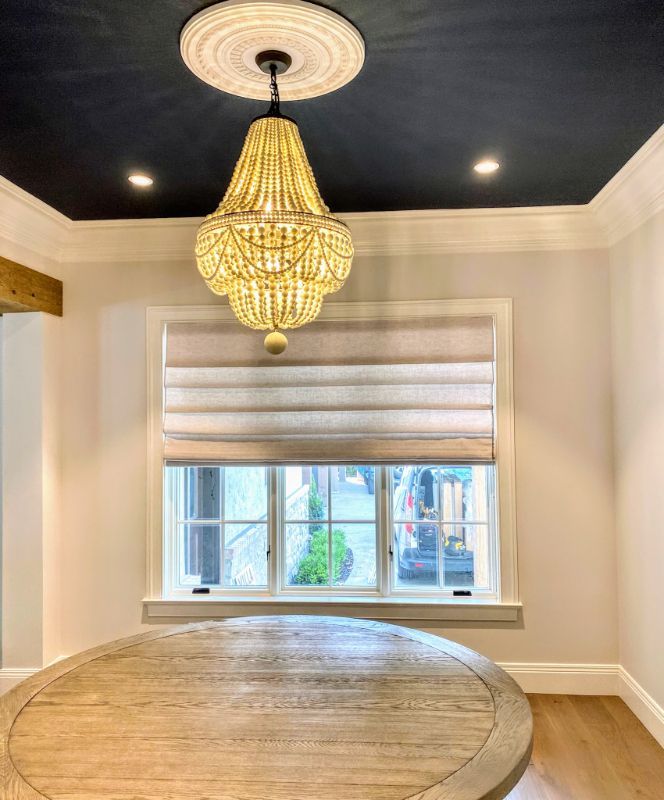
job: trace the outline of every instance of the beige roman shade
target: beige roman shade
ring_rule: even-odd
[[[491,460],[494,454],[494,328],[491,316],[444,316],[413,319],[317,322],[291,334],[287,352],[274,358],[263,351],[261,334],[241,327],[234,322],[169,323],[166,330],[163,428],[166,459],[176,461],[214,461],[278,463],[297,462],[319,463],[330,462],[360,463],[465,460]]]

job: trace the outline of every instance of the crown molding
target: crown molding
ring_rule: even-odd
[[[586,206],[379,212],[338,215],[351,228],[356,256],[393,256],[452,253],[580,249],[596,249],[606,246],[601,231]],[[200,218],[73,222],[62,258],[68,262],[193,260],[195,237]]]
[[[196,232],[203,218],[168,218],[125,220],[73,221],[62,253],[62,260],[67,263],[93,262],[184,261],[194,261],[194,251]]]
[[[610,247],[637,228],[664,207],[664,125],[662,125],[589,203],[589,207],[602,229]]]
[[[37,255],[50,261],[57,262],[61,261],[62,248],[72,228],[72,221],[67,217],[6,179],[0,176],[0,245],[6,257],[12,258],[16,253],[5,249],[6,244]]]
[[[380,255],[394,256],[420,254],[440,254],[548,250],[593,249],[605,247],[601,231],[585,206],[550,206],[519,208],[495,208],[383,212],[339,215],[351,227],[356,254],[361,256]]]
[[[480,253],[603,249],[615,243],[664,207],[664,129],[663,125],[587,205],[441,210],[374,212],[339,215],[352,231],[356,254],[360,256],[402,256],[428,254]],[[0,249],[13,245],[60,263],[130,262],[139,261],[192,261],[196,231],[202,217],[127,220],[73,221],[0,176]],[[12,252],[5,252],[8,258],[16,257]]]

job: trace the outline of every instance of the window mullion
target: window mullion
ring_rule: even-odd
[[[286,548],[281,546],[285,541],[283,527],[282,496],[283,479],[281,467],[272,466],[268,468],[268,529],[270,556],[268,564],[268,590],[272,595],[279,594],[282,578],[282,568],[285,563],[282,552]]]
[[[377,502],[376,506],[377,556],[377,590],[381,596],[388,596],[391,592],[391,577],[390,572],[392,565],[389,553],[391,541],[391,530],[392,524],[390,511],[391,507],[391,468],[386,466],[376,466],[375,470],[376,486]]]
[[[438,476],[439,509],[438,518],[438,546],[439,550],[438,555],[438,585],[440,591],[445,591],[445,563],[444,559],[445,543],[445,534],[444,525],[445,509],[444,474],[442,469],[439,466],[437,470]],[[452,509],[452,517],[456,516],[456,498],[452,491],[451,501]]]
[[[165,543],[164,552],[166,563],[164,573],[167,583],[165,588],[168,593],[178,584],[177,572],[183,550],[181,539],[184,529],[178,522],[181,515],[182,495],[182,487],[180,481],[175,482],[172,473],[166,470],[164,485],[167,489],[169,501],[165,502],[166,529],[170,532],[170,539]]]
[[[332,467],[328,465],[327,484],[328,506],[327,524],[328,540],[328,584],[330,588],[333,586],[333,577],[332,538],[332,518],[333,514],[332,507]],[[339,478],[338,470],[341,468],[337,466],[337,481]]]
[[[499,601],[502,595],[500,558],[499,523],[495,505],[496,499],[496,474],[494,465],[488,472],[485,489],[488,526],[489,549],[491,584],[491,588]]]
[[[226,588],[225,579],[225,521],[226,517],[225,508],[225,493],[226,471],[225,467],[221,467],[219,471],[220,473],[219,489],[220,493],[219,505],[220,511],[219,529],[220,541],[220,579],[219,584],[222,588]]]

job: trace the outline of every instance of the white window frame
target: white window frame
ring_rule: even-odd
[[[309,586],[289,585],[286,581],[286,532],[284,466],[264,465],[267,472],[266,498],[268,503],[268,514],[263,523],[267,528],[266,550],[270,552],[268,563],[267,586],[246,587],[242,586],[202,585],[210,596],[223,598],[299,596],[303,599],[336,596],[343,598],[359,597],[452,599],[455,587],[426,587],[398,586],[396,580],[396,560],[391,555],[394,542],[394,487],[390,466],[376,466],[374,476],[374,519],[370,521],[375,525],[376,586]],[[182,585],[178,578],[182,570],[182,545],[178,525],[219,525],[222,529],[229,524],[254,524],[249,520],[225,520],[223,478],[220,490],[220,516],[208,519],[185,519],[167,503],[165,507],[164,536],[166,547],[164,578],[164,596],[172,600],[190,597],[194,585]],[[490,603],[498,602],[499,594],[496,579],[498,575],[497,526],[494,501],[488,507],[489,514],[485,521],[463,519],[449,520],[440,519],[435,524],[442,529],[447,525],[486,526],[489,532],[489,570],[493,580],[488,587],[472,587],[472,598]],[[328,495],[328,517],[320,523],[329,529],[335,525],[364,523],[361,519],[334,519],[333,494]],[[176,482],[176,474],[166,472],[166,482],[171,485],[164,495],[176,498],[175,506],[181,508],[183,501],[183,486]],[[220,554],[222,572],[224,567],[225,538],[222,533]],[[290,520],[294,524],[315,524],[315,520]],[[491,470],[491,485],[494,481],[495,469]],[[494,462],[480,462],[488,466],[495,466]],[[331,550],[328,554],[331,570]],[[490,496],[495,494],[492,484]],[[454,462],[455,467],[465,462]]]
[[[321,594],[288,586],[288,593],[242,596],[238,593],[180,596],[174,595],[166,581],[172,555],[164,545],[168,511],[164,503],[163,434],[165,338],[166,325],[176,322],[219,322],[238,325],[228,305],[149,307],[146,314],[148,398],[146,596],[144,603],[147,622],[162,622],[166,619],[218,618],[256,613],[327,613],[389,620],[428,621],[456,620],[515,621],[521,607],[518,584],[516,519],[512,342],[512,302],[510,298],[494,299],[405,301],[366,303],[325,302],[320,319],[336,321],[484,315],[493,317],[495,334],[496,382],[495,412],[496,426],[496,451],[495,468],[498,539],[497,566],[500,586],[489,601],[483,592],[474,592],[471,598],[450,598],[426,592],[391,593],[389,597],[373,592],[358,592],[352,597],[328,590]],[[280,588],[280,550],[276,538],[280,515],[278,486],[273,485],[270,492],[270,546],[278,553],[269,563],[271,587]],[[390,491],[381,479],[377,488],[377,525],[390,517]],[[383,546],[377,547],[377,566],[384,587],[390,586],[391,570]]]

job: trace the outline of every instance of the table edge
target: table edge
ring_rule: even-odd
[[[484,745],[469,762],[443,780],[404,800],[501,800],[516,785],[526,768],[532,751],[533,723],[529,704],[518,684],[494,662],[465,646],[423,631],[382,622],[353,618],[304,615],[280,615],[239,617],[225,620],[209,620],[155,630],[103,644],[62,660],[36,673],[0,697],[0,769],[2,797],[8,800],[49,800],[32,787],[15,768],[9,753],[9,741],[13,724],[24,707],[47,686],[78,667],[115,652],[147,642],[189,632],[219,627],[235,627],[262,621],[281,621],[323,622],[327,624],[365,629],[404,637],[432,647],[457,659],[474,672],[487,687],[493,698],[495,710],[494,726]],[[512,758],[505,758],[505,752],[514,754]]]

